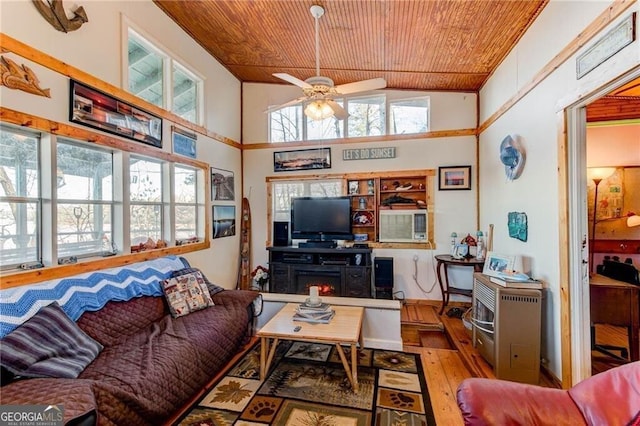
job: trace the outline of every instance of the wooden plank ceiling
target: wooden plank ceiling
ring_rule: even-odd
[[[458,0],[436,1],[414,0],[328,0],[321,2],[310,0],[206,0],[192,1],[154,0],[159,7],[242,82],[284,83],[271,75],[277,72],[288,73],[303,80],[315,75],[315,23],[308,9],[314,4],[322,4],[326,13],[320,20],[320,74],[333,79],[336,85],[367,79],[381,77],[387,79],[387,88],[422,90],[478,91],[545,6],[549,0],[488,0],[478,1]]]
[[[314,3],[325,7],[325,14],[320,19],[320,74],[333,79],[336,85],[380,77],[386,78],[388,88],[416,90],[478,91],[550,0],[483,0],[479,1],[459,0],[326,0],[322,2],[315,0],[154,0],[157,6],[180,26],[242,82],[286,83],[272,76],[273,72],[287,73],[304,80],[315,75],[315,23],[309,9]],[[587,118],[589,122],[640,118],[640,79],[616,90],[587,107]]]

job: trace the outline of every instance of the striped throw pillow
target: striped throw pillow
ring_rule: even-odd
[[[17,377],[33,378],[38,377],[75,378],[92,362],[102,349],[103,346],[84,333],[66,314],[58,304],[55,302],[42,308],[31,318],[0,340],[0,364]]]

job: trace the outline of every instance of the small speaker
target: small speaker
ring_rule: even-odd
[[[393,257],[376,257],[374,260],[374,274],[375,278],[374,282],[376,288],[386,288],[393,289]]]
[[[290,245],[289,226],[289,222],[274,222],[274,229],[273,246],[280,246],[285,247]]]

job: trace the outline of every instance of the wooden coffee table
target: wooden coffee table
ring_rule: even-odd
[[[328,324],[322,324],[293,321],[293,317],[298,303],[288,303],[256,333],[261,339],[260,379],[264,380],[274,356],[279,339],[317,343],[334,344],[350,381],[354,392],[358,392],[357,362],[358,364],[357,343],[363,348],[361,331],[364,312],[364,307],[342,306],[332,306],[336,313]],[[349,345],[351,350],[351,366],[349,363],[341,345]],[[297,326],[301,327],[299,331],[293,331]]]

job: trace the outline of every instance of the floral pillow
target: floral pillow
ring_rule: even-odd
[[[214,305],[204,279],[200,272],[193,272],[187,274],[176,276],[163,281],[161,284],[172,316],[176,318]]]

